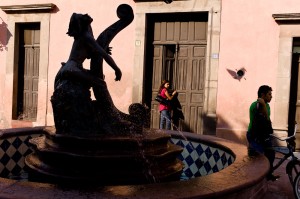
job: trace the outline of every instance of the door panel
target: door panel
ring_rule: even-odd
[[[195,54],[194,48],[199,48],[202,46],[194,45],[180,45],[178,53],[178,62],[177,66],[182,74],[174,74],[173,81],[176,86],[175,88],[180,94],[178,98],[182,106],[186,107],[184,112],[185,120],[179,123],[179,129],[186,131],[195,132],[202,132],[202,115],[204,94],[204,76],[205,58],[205,54]]]
[[[163,47],[158,45],[156,45],[154,46],[153,63],[153,74],[155,74],[152,78],[152,99],[155,99],[156,96],[159,90],[158,90],[161,83],[162,75],[162,51]],[[150,124],[152,128],[158,128],[159,126],[159,104],[154,101],[151,104],[151,124]]]
[[[39,65],[39,46],[33,45],[25,45],[25,61],[24,68],[25,66],[24,75],[24,88],[23,111],[24,119],[27,119],[32,120],[36,119],[37,109],[38,86],[39,70],[38,63]]]
[[[28,24],[21,24],[19,33],[20,37],[19,55],[18,78],[17,105],[17,119],[22,120],[26,120],[35,121],[37,114],[38,89],[39,73],[39,68],[40,46],[40,29],[39,24],[35,23],[30,23]]]

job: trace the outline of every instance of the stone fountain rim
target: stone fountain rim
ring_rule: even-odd
[[[247,153],[247,146],[213,136],[193,134],[188,132],[179,132],[168,130],[167,133],[175,137],[179,138],[183,135],[190,141],[196,141],[214,147],[220,148],[234,156],[235,160],[230,166],[216,173],[205,176],[194,178],[187,181],[178,181],[154,184],[132,185],[108,186],[99,187],[89,191],[85,190],[63,189],[52,184],[31,182],[23,182],[4,178],[0,178],[0,198],[28,198],[32,199],[37,198],[51,198],[51,196],[67,198],[76,196],[76,198],[85,198],[83,192],[92,196],[107,198],[158,198],[162,195],[166,198],[214,198],[223,197],[226,195],[234,194],[248,188],[256,185],[264,180],[269,168],[268,160],[262,155],[250,158]],[[0,139],[23,135],[39,134],[43,133],[44,127],[31,127],[27,128],[9,129],[0,131]]]

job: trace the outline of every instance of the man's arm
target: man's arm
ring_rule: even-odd
[[[257,100],[262,109],[262,114],[269,120],[270,119],[268,113],[267,106],[264,100],[265,99],[259,98]]]

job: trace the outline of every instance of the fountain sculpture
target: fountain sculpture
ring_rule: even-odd
[[[155,132],[145,128],[145,123],[147,119],[147,111],[142,104],[135,103],[129,106],[129,115],[119,111],[115,106],[106,85],[103,73],[103,59],[114,69],[117,81],[121,80],[122,75],[121,71],[112,58],[109,44],[116,35],[133,21],[134,17],[132,8],[126,4],[122,4],[116,9],[119,20],[102,32],[97,39],[94,38],[91,26],[92,18],[88,15],[74,13],[71,18],[67,34],[75,39],[68,61],[62,65],[55,79],[53,95],[51,99],[54,115],[55,127],[45,129],[47,134],[43,136],[31,139],[29,143],[33,144],[34,152],[26,157],[25,163],[30,169],[30,178],[35,179],[40,178],[47,182],[70,182],[80,183],[91,182],[99,184],[130,184],[160,182],[179,179],[183,168],[182,162],[175,158],[181,153],[182,148],[169,142],[170,136],[164,133]],[[85,59],[91,59],[90,70],[84,69],[82,65]],[[90,87],[92,88],[96,100],[91,99]]]
[[[157,198],[250,198],[261,197],[266,191],[265,175],[269,169],[269,163],[263,155],[249,159],[246,146],[212,136],[207,136],[185,132],[178,132],[169,130],[167,134],[159,130],[146,129],[147,111],[143,105],[135,103],[129,106],[129,114],[122,113],[114,105],[104,80],[102,64],[103,59],[114,69],[117,82],[121,79],[122,73],[110,55],[110,49],[109,44],[116,34],[131,23],[134,17],[130,6],[123,4],[116,9],[119,20],[105,30],[95,39],[90,25],[92,21],[91,16],[74,13],[71,18],[68,32],[69,36],[74,37],[74,41],[70,56],[67,62],[63,63],[55,79],[53,96],[51,98],[53,108],[55,127],[43,127],[7,129],[0,131],[0,183],[1,187],[0,198],[28,198],[32,199],[51,198]],[[91,58],[89,71],[82,67],[83,60]],[[90,88],[92,88],[96,100],[91,100]]]

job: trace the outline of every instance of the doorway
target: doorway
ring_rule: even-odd
[[[13,110],[12,119],[19,120],[36,121],[37,115],[38,93],[39,71],[40,45],[40,23],[21,23],[16,25],[16,40],[17,50],[16,54],[18,62],[14,70],[13,100]]]
[[[183,13],[161,14],[150,14],[146,15],[147,20],[146,45],[146,65],[144,76],[144,91],[143,95],[145,103],[151,108],[150,128],[159,128],[159,105],[154,99],[158,92],[162,80],[166,79],[170,81],[170,88],[178,91],[178,98],[184,118],[175,125],[173,125],[173,130],[188,131],[198,133],[202,133],[202,120],[204,101],[205,69],[207,42],[207,32],[208,12],[200,12],[198,13]]]

